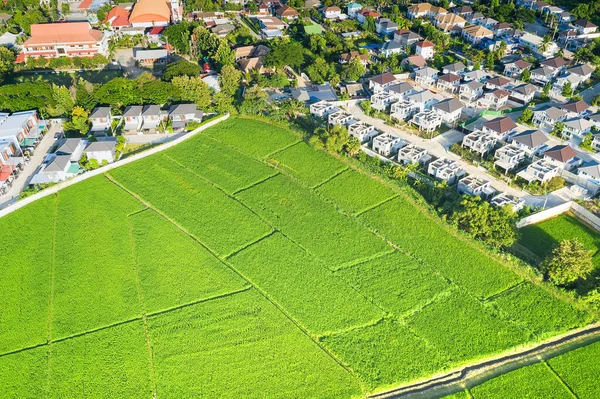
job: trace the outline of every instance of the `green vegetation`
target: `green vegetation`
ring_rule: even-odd
[[[554,358],[547,361],[549,365],[574,392],[580,398],[591,398],[600,397],[600,386],[597,379],[600,372],[600,365],[597,361],[600,355],[600,341],[587,346],[576,349]]]
[[[0,391],[5,397],[12,398],[37,398],[44,397],[45,391],[45,385],[47,370],[47,347],[39,347],[24,351],[0,357]]]

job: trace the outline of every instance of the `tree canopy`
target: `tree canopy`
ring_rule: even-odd
[[[594,268],[591,251],[587,250],[576,238],[569,240],[563,240],[540,265],[541,270],[547,279],[557,285],[568,286],[580,279],[586,278]]]

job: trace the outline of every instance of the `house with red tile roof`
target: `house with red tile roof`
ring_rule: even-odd
[[[125,8],[118,6],[114,6],[109,12],[105,18],[102,24],[108,24],[113,30],[118,30],[124,27],[129,27],[130,25],[129,16],[129,12]]]

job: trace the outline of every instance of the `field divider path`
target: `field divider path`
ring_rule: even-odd
[[[562,378],[551,366],[545,359],[541,358],[540,357],[540,362],[546,366],[546,367],[553,376],[558,379],[558,380],[565,389],[571,394],[574,399],[579,399],[575,392],[569,386]]]
[[[348,166],[338,171],[323,181],[311,187],[312,190],[316,190],[320,187],[326,184],[334,179],[343,173],[350,169],[350,167]]]
[[[364,213],[365,213],[389,202],[399,197],[400,195],[401,194],[397,193],[396,194],[390,197],[363,209],[356,212],[352,214],[352,216],[357,217]]]
[[[263,156],[261,160],[266,163],[268,163],[268,160],[277,154],[297,145],[305,141],[301,140],[303,139],[299,139],[299,140],[283,147]]]
[[[347,366],[328,349],[320,343],[318,339],[307,330],[264,291],[253,283],[250,279],[240,272],[222,257],[209,248],[190,232],[168,216],[154,207],[134,192],[128,189],[110,175],[105,174],[105,177],[114,184],[151,209],[181,231],[187,235],[193,240],[209,252],[216,258],[245,281],[270,303],[301,331],[307,337],[334,361],[354,377],[361,386],[363,392],[367,391],[364,381],[351,369]],[[252,210],[235,198],[226,193],[225,194],[231,197],[255,214]],[[299,247],[306,251],[305,248]],[[272,227],[268,222],[267,224]]]

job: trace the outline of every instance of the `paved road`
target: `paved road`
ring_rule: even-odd
[[[590,104],[592,100],[596,95],[600,94],[600,83],[597,83],[597,84],[587,89],[582,91],[580,94],[583,100],[589,104]]]
[[[27,187],[28,183],[54,144],[54,135],[59,132],[62,132],[62,124],[55,123],[46,135],[41,141],[36,149],[34,154],[16,179],[8,192],[3,195],[0,195],[0,208],[2,208],[10,203],[16,201],[23,189]]]

